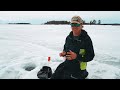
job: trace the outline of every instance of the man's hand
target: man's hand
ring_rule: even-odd
[[[73,52],[72,52],[70,49],[68,53],[67,51],[66,59],[68,60],[72,60],[76,59],[77,55],[77,54]]]
[[[64,57],[66,54],[66,52],[64,51],[60,53],[59,54],[60,57]]]

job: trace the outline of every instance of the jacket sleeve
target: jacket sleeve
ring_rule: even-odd
[[[67,46],[66,48],[67,38],[66,36],[64,47],[63,50],[64,51],[66,52]]]
[[[85,41],[85,54],[83,58],[82,55],[78,54],[77,56],[77,60],[83,61],[84,62],[88,62],[92,60],[93,60],[94,56],[95,56],[94,51],[93,44],[91,39],[88,35],[88,37]]]

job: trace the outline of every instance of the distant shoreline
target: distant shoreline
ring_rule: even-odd
[[[69,24],[0,24],[1,25],[71,25]],[[85,25],[109,25],[116,26],[120,26],[120,24],[82,24]]]

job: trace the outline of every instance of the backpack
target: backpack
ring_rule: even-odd
[[[37,74],[37,77],[40,79],[50,79],[52,75],[52,71],[51,67],[47,66],[43,66]]]

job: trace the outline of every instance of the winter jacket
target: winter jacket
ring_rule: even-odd
[[[95,56],[94,51],[93,45],[91,39],[85,30],[81,30],[81,33],[78,39],[79,40],[75,40],[73,36],[73,32],[71,30],[70,34],[66,37],[64,48],[63,51],[68,52],[70,50],[76,53],[77,54],[77,58],[74,60],[65,60],[65,65],[68,69],[69,70],[72,72],[74,72],[78,70],[79,67],[79,70],[81,66],[79,65],[83,64],[82,66],[83,70],[85,70],[87,65],[86,66],[87,62],[88,62],[92,60],[93,60],[94,56]]]
[[[88,62],[92,60],[93,60],[94,56],[95,56],[93,46],[91,39],[85,30],[81,30],[81,33],[78,40],[74,40],[73,36],[73,32],[71,31],[69,35],[67,37],[65,42],[64,49],[63,51],[67,52],[67,51],[71,50],[77,54],[77,56],[76,60],[81,61]],[[85,50],[85,54],[83,58],[81,53],[80,55],[80,50],[84,50],[83,49]]]

